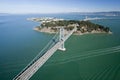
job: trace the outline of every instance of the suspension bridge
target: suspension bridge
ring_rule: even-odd
[[[74,27],[70,32],[69,30],[68,34],[65,34],[64,32],[64,28],[62,27],[61,26],[58,33],[56,33],[56,34],[45,47],[31,62],[16,76],[13,80],[28,80],[35,74],[38,69],[42,67],[43,64],[44,66],[44,64],[55,52],[56,51],[59,49],[60,50],[65,51],[66,50],[64,46],[65,41],[73,34],[73,31],[74,33],[77,29],[77,25],[74,25]]]

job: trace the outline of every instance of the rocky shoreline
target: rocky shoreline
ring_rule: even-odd
[[[57,31],[52,30],[51,28],[47,28],[45,27],[41,29],[40,29],[36,27],[32,29],[39,32],[41,32],[51,34],[55,34]],[[106,32],[102,31],[104,32],[99,31],[95,31],[82,33],[81,31],[77,31],[72,34],[74,35],[79,35],[92,34],[106,34]],[[70,32],[66,30],[65,31],[64,29],[64,33],[67,34]],[[113,33],[109,31],[107,34],[111,34]]]

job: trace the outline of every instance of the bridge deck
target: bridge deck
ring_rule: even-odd
[[[24,70],[13,79],[14,80],[29,80],[32,76],[44,63],[53,55],[55,51],[57,51],[58,48],[69,38],[76,29],[73,29],[69,34],[65,36],[64,40],[62,41],[57,42],[54,46],[50,49],[41,57],[37,60],[34,61],[31,65],[27,66],[28,67]]]

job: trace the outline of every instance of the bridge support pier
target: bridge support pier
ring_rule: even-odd
[[[62,42],[63,42],[63,43],[59,49],[60,50],[65,51],[66,49],[64,46],[64,28],[62,27],[60,28],[59,37],[59,41]]]

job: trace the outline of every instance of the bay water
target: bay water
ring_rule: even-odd
[[[106,19],[96,20],[91,21],[105,26],[111,27],[110,28],[113,33],[114,34],[93,34],[79,35],[81,36],[76,35],[72,35],[65,43],[65,45],[66,51],[56,51],[52,57],[36,72],[30,80],[119,80],[120,78],[120,26],[120,16],[104,16],[92,15],[88,15],[88,17],[97,17],[104,18]],[[50,34],[38,32],[33,30],[34,26],[40,25],[40,23],[29,21],[28,22],[27,18],[36,17],[54,17],[66,19],[80,20],[84,19],[86,15],[74,14],[69,13],[67,14],[22,14],[24,15],[12,14],[4,15],[0,16],[0,80],[11,80],[29,63],[45,46],[52,38],[55,34]]]

